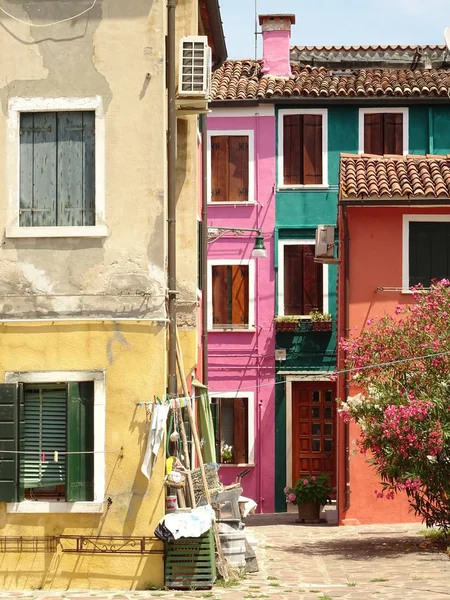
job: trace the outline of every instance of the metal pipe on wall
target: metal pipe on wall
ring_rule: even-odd
[[[168,365],[168,392],[171,397],[176,397],[177,393],[176,350],[177,345],[176,334],[177,301],[176,260],[176,159],[177,137],[177,123],[175,99],[175,71],[176,49],[175,39],[176,31],[176,0],[167,0],[167,41],[166,50],[167,54],[166,61],[168,106],[167,139],[167,186],[168,208],[167,212],[168,228],[167,232],[168,238],[168,308],[169,328]]]
[[[349,238],[348,221],[347,208],[343,207],[343,212],[344,244],[344,269],[345,273],[344,292],[344,335],[346,338],[349,334],[349,293],[350,289],[349,270]],[[350,499],[351,495],[350,482],[350,425],[345,422],[344,431],[345,461],[345,500],[344,511],[348,511],[350,507]],[[345,371],[344,378],[345,399],[349,396],[349,374]]]

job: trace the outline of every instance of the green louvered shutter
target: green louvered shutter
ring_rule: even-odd
[[[68,455],[67,466],[67,501],[92,501],[94,497],[94,457],[92,453],[94,448],[93,405],[93,382],[67,383],[68,393],[67,436],[67,447],[69,453],[79,453]]]
[[[61,453],[66,452],[66,430],[67,394],[65,385],[26,385],[24,392],[25,399],[24,408],[24,419],[22,448],[24,452],[21,463],[21,481],[24,489],[31,489],[51,487],[65,484],[66,478],[66,460],[64,454],[59,454],[58,462],[54,462],[54,451]]]
[[[21,393],[21,387],[16,384],[0,384],[0,501],[7,502],[17,501],[21,499],[19,481],[19,455],[10,453],[20,451],[20,422],[22,414],[21,407],[22,405],[19,399],[23,397]],[[9,451],[3,454],[2,451]]]

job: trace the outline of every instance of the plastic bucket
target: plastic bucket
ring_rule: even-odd
[[[246,550],[246,537],[244,531],[232,531],[219,534],[224,556],[233,567],[246,567],[246,562],[245,556]]]

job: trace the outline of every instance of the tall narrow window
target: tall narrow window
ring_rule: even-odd
[[[214,265],[212,268],[212,294],[213,328],[248,328],[249,324],[249,265]]]
[[[212,398],[212,406],[213,420],[215,425],[217,453],[220,462],[226,464],[231,464],[248,463],[248,398]]]
[[[20,226],[88,226],[95,225],[95,111],[62,111],[60,112],[37,112],[20,114],[20,205],[19,222]]]
[[[404,151],[403,144],[403,113],[366,113],[364,116],[364,152],[370,154],[397,154],[401,155]]]
[[[323,167],[322,142],[323,128],[322,115],[308,114],[296,114],[292,115],[284,115],[283,122],[283,185],[319,185],[323,183]]]
[[[323,266],[314,261],[315,249],[313,244],[286,245],[284,247],[284,315],[307,315],[314,310],[323,311]]]
[[[211,136],[211,202],[245,202],[249,200],[249,140],[248,136],[238,135],[226,135],[220,136]]]

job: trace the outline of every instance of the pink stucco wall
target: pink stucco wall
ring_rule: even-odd
[[[275,216],[275,116],[235,116],[239,109],[230,109],[229,117],[214,117],[214,111],[208,119],[208,130],[220,131],[231,130],[252,130],[254,134],[254,179],[256,204],[242,206],[209,204],[208,209],[208,226],[261,228],[267,252],[267,258],[254,259],[255,269],[255,331],[210,331],[208,335],[208,364],[210,392],[245,391],[254,393],[254,466],[250,467],[250,472],[242,481],[244,495],[254,499],[258,504],[258,511],[266,513],[274,511],[274,453],[275,437],[274,433],[275,415],[274,409],[275,395],[274,385],[275,377],[275,335],[273,323],[275,306],[274,238]],[[208,246],[208,259],[250,259],[254,243],[254,234],[240,237],[225,236]],[[245,467],[223,465],[220,470],[220,477],[225,484],[234,482],[237,474]]]

